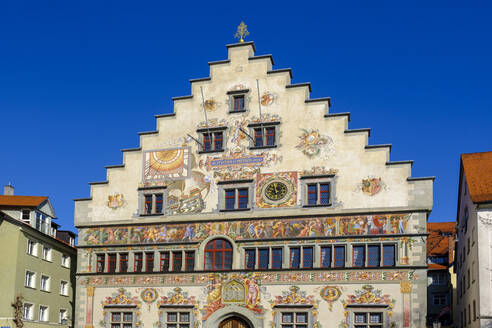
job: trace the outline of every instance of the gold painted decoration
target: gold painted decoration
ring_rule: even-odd
[[[205,99],[204,106],[205,110],[210,111],[215,111],[217,108],[217,104],[216,100],[212,99],[207,99],[206,101]]]
[[[290,207],[295,206],[297,199],[297,172],[283,172],[279,173],[257,174],[257,184],[256,203],[259,208]]]
[[[362,179],[362,186],[361,186],[363,193],[364,193],[370,196],[373,196],[381,191],[382,185],[382,183],[381,178],[366,178]]]
[[[112,195],[108,195],[108,197],[107,206],[112,209],[116,209],[122,206],[123,206],[124,202],[123,198],[123,194],[114,194]]]
[[[248,36],[249,35],[249,31],[247,29],[247,25],[243,22],[245,21],[241,21],[240,25],[237,28],[237,30],[234,36],[234,37],[239,39],[238,43],[243,43],[244,41],[244,37]]]
[[[144,302],[149,304],[154,302],[158,297],[158,293],[156,289],[152,288],[146,288],[140,293],[141,297]]]
[[[240,282],[236,280],[231,280],[223,285],[222,290],[222,302],[226,304],[244,303],[246,298],[246,290],[244,285]]]
[[[400,289],[402,294],[407,293],[411,293],[412,289],[412,282],[410,281],[401,281],[400,284]]]
[[[144,176],[143,178],[144,182],[155,180],[172,180],[188,178],[190,174],[190,167],[191,159],[190,161],[191,147],[177,147],[177,148],[149,151],[144,153]]]
[[[328,302],[329,306],[329,310],[332,311],[332,307],[334,302],[335,302],[339,299],[341,295],[341,291],[338,287],[334,286],[327,286],[323,287],[320,293],[321,298]]]
[[[264,92],[260,99],[261,106],[269,106],[274,103],[275,97],[272,93],[268,92]]]
[[[136,305],[138,309],[139,308],[141,303],[139,302],[137,297],[135,296],[131,296],[129,292],[128,294],[124,288],[119,288],[117,293],[115,294],[111,297],[106,297],[102,304],[103,307],[110,305]]]

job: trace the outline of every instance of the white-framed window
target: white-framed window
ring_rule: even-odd
[[[61,259],[61,266],[66,267],[64,268],[69,268],[70,266],[70,257],[68,255],[64,254],[62,254]]]
[[[353,313],[353,317],[354,327],[357,328],[382,328],[384,323],[384,316],[383,312],[360,312],[358,311]]]
[[[43,245],[42,255],[42,259],[47,261],[51,262],[51,257],[52,249],[49,247]]]
[[[64,281],[61,281],[60,286],[60,295],[68,296],[68,282]]]
[[[133,311],[129,310],[116,310],[118,311],[113,311],[109,312],[109,320],[110,324],[109,328],[132,328],[135,326],[134,323],[135,315]]]
[[[45,275],[41,275],[40,284],[40,289],[43,291],[49,291],[50,289],[50,277]]]
[[[433,285],[445,285],[448,283],[448,279],[447,272],[434,272],[431,274],[432,284]]]
[[[28,303],[24,303],[23,306],[23,319],[26,320],[33,320],[33,304]]]
[[[219,197],[220,211],[235,211],[248,210],[252,208],[253,200],[253,180],[239,180],[237,181],[226,181],[218,183],[219,191]]]
[[[27,246],[27,254],[34,256],[37,256],[38,243],[37,242],[30,239],[28,239]]]
[[[26,271],[25,280],[25,285],[26,287],[35,288],[35,273],[31,271]]]
[[[31,211],[29,210],[22,210],[21,215],[21,219],[24,223],[29,224],[30,224],[30,215]]]
[[[43,322],[47,322],[49,319],[49,310],[48,306],[40,305],[39,308],[39,321]]]
[[[59,324],[66,325],[67,323],[67,310],[65,309],[60,309],[59,312]]]
[[[333,188],[334,184],[334,175],[327,175],[325,176],[307,176],[301,177],[301,189],[302,205],[305,207],[330,206],[333,204],[334,196],[334,192]]]
[[[282,311],[280,315],[280,328],[307,328],[309,324],[309,312],[307,311]]]

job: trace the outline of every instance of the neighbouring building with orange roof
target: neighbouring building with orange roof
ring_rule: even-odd
[[[56,215],[48,197],[40,196],[20,196],[14,195],[14,188],[9,185],[4,187],[4,195],[0,195],[0,259],[0,327],[5,328],[23,327],[28,328],[73,327],[74,284],[76,259],[75,232],[59,230],[59,225],[54,222]]]
[[[492,152],[461,154],[457,217],[457,237],[455,266],[457,275],[457,306],[456,319],[457,327],[492,327]]]
[[[452,327],[454,320],[454,309],[453,305],[455,300],[454,295],[455,276],[451,269],[454,264],[454,244],[456,229],[456,222],[430,222],[426,224],[429,235],[427,241],[428,280],[427,307],[427,324],[431,325],[435,322],[441,322],[442,325]]]

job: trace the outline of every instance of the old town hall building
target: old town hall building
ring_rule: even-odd
[[[79,230],[75,324],[77,328],[217,328],[425,327],[426,319],[426,220],[432,208],[433,177],[417,178],[411,175],[412,161],[390,161],[390,145],[369,145],[370,129],[349,129],[350,113],[330,113],[330,98],[310,99],[310,83],[291,84],[291,69],[274,69],[272,55],[255,56],[255,46],[251,41],[227,45],[228,59],[209,63],[210,77],[191,80],[191,95],[174,98],[174,114],[156,115],[156,131],[140,132],[140,147],[122,150],[124,163],[107,167],[107,181],[91,182],[90,198],[75,199],[75,224]]]

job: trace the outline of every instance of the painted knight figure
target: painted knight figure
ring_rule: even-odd
[[[391,162],[389,145],[368,145],[369,130],[349,130],[349,113],[330,113],[330,98],[310,99],[310,84],[291,84],[291,69],[274,69],[272,55],[255,55],[255,46],[251,41],[227,45],[228,59],[209,63],[211,77],[191,80],[191,95],[174,98],[174,113],[157,115],[156,131],[141,133],[139,148],[123,149],[123,164],[107,167],[107,181],[91,183],[90,198],[75,200],[75,223],[79,231],[77,291],[75,324],[77,328],[155,327],[170,328],[210,327],[247,328],[424,327],[426,306],[426,219],[432,208],[433,178],[411,178],[411,161]]]

